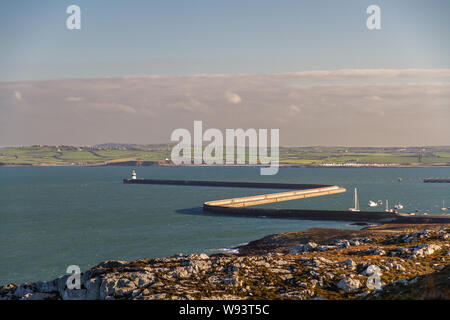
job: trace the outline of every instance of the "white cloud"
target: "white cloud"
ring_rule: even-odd
[[[343,69],[339,70],[324,71],[322,70],[316,71],[304,71],[279,74],[277,75],[281,77],[302,78],[306,78],[313,79],[311,78],[332,79],[357,78],[382,78],[405,77],[439,78],[444,77],[450,77],[450,69]]]
[[[93,109],[100,111],[107,112],[121,112],[131,114],[135,114],[136,110],[132,107],[128,105],[118,103],[108,102],[97,102],[93,103],[89,103],[88,106]]]
[[[69,96],[71,97],[67,97],[66,100],[70,102],[79,102],[84,100],[85,99],[81,97]]]
[[[22,95],[20,91],[14,91],[15,96],[16,100],[20,101],[21,99],[22,101]]]
[[[225,96],[228,101],[229,102],[233,104],[238,104],[242,101],[241,97],[237,94],[230,91],[226,91],[228,92],[225,92]]]
[[[191,128],[194,120],[203,120],[206,128],[280,128],[280,143],[286,145],[313,144],[338,145],[409,145],[450,144],[450,127],[445,124],[450,118],[450,70],[411,70],[355,70],[311,71],[283,74],[262,74],[196,75],[172,76],[168,75],[88,79],[68,79],[49,81],[28,81],[8,83],[0,83],[0,107],[7,108],[9,120],[4,130],[10,132],[9,138],[18,135],[44,143],[88,143],[110,141],[121,141],[143,143],[167,141],[173,128]],[[27,104],[21,103],[19,108],[12,102],[26,98]],[[67,124],[75,121],[79,124],[73,128],[68,128]],[[241,107],[237,117],[236,108],[230,108],[230,104]],[[10,144],[9,139],[4,138],[3,144]],[[40,130],[49,127],[54,131]],[[26,128],[22,132],[15,128]],[[123,116],[130,115],[132,119]]]
[[[294,114],[298,113],[302,110],[297,106],[298,105],[292,104],[288,106],[288,109],[289,113]]]

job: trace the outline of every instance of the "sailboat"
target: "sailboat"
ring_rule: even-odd
[[[390,201],[386,200],[386,207],[385,212],[389,213],[393,213],[394,211],[394,209],[390,209],[389,206],[389,202]]]
[[[369,202],[369,206],[372,207],[377,207],[378,205],[378,203],[371,200]]]
[[[349,211],[355,212],[359,212],[360,211],[359,206],[357,190],[357,188],[355,188],[354,201],[354,206],[353,208],[349,208]]]
[[[448,211],[448,208],[445,207],[445,200],[443,200],[443,204],[441,210],[442,211]]]

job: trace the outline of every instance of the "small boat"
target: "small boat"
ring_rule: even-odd
[[[383,205],[383,201],[382,200],[378,200],[378,205]]]
[[[403,205],[399,203],[400,204],[395,205],[394,208],[398,210],[402,209],[405,207]]]
[[[445,200],[443,200],[443,204],[441,210],[442,211],[448,211],[448,208],[445,207]]]
[[[357,191],[357,188],[355,188],[354,201],[354,206],[353,208],[349,208],[349,211],[355,212],[359,212],[360,211],[359,206]]]
[[[378,205],[379,204],[375,202],[370,200],[369,203],[369,207],[377,207]]]

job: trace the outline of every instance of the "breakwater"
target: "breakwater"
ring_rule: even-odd
[[[124,179],[122,183],[129,184],[145,184],[168,185],[197,186],[247,188],[290,189],[295,191],[267,194],[244,197],[207,201],[203,205],[203,210],[209,212],[229,216],[254,217],[311,220],[318,220],[360,222],[389,223],[429,223],[427,224],[438,223],[443,224],[450,223],[450,215],[418,215],[395,213],[388,213],[381,211],[361,211],[357,212],[337,210],[315,210],[293,209],[282,209],[248,208],[249,206],[307,198],[311,197],[322,196],[346,192],[346,189],[333,185],[299,184],[269,183],[243,182],[213,181],[179,180],[137,179]]]
[[[450,183],[450,178],[425,178],[424,181],[424,183]]]
[[[256,205],[300,199],[312,197],[322,196],[346,192],[346,189],[335,186],[327,186],[325,187],[318,187],[279,193],[275,193],[252,196],[234,198],[219,200],[209,201],[204,203],[204,208],[215,207],[219,206],[224,207],[244,207]]]
[[[146,184],[169,185],[175,185],[198,186],[228,187],[239,188],[256,188],[279,189],[299,189],[299,190],[316,188],[331,187],[331,185],[309,184],[301,184],[279,183],[271,183],[249,182],[216,181],[183,180],[172,180],[150,179],[146,179],[138,178],[136,179],[124,179],[123,182],[127,184]]]
[[[334,210],[315,210],[293,209],[278,209],[231,207],[217,206],[212,206],[205,203],[202,208],[206,211],[222,215],[233,216],[263,218],[291,219],[308,220],[333,221],[361,222],[382,223],[398,223],[421,224],[450,224],[450,215],[419,215],[399,214],[371,211],[361,211],[357,212]]]

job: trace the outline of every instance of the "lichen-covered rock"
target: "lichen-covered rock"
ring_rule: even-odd
[[[290,254],[296,254],[300,253],[313,251],[317,246],[317,244],[313,242],[309,242],[305,244],[303,244],[293,248],[290,252]]]
[[[98,278],[92,278],[84,282],[84,285],[87,291],[86,292],[86,300],[95,300],[100,299],[100,287],[102,283],[102,279]]]
[[[374,247],[370,247],[372,248],[368,248],[370,249],[365,251],[365,253],[368,255],[377,255],[382,256],[386,255],[386,251],[382,249]]]
[[[343,290],[348,293],[358,290],[361,286],[361,282],[357,279],[347,278],[343,278],[345,279],[341,279],[337,284],[337,287]]]
[[[381,276],[381,272],[380,267],[379,267],[376,265],[371,265],[367,267],[367,269],[363,272],[363,276],[364,275],[370,276],[374,274],[380,274]]]
[[[390,262],[386,263],[386,266],[390,268],[392,268],[396,270],[402,271],[406,271],[406,270],[402,265],[395,262],[389,263]]]
[[[137,287],[135,283],[131,280],[119,274],[111,274],[104,278],[100,286],[100,291],[99,298],[104,299],[108,296],[113,294],[119,296],[124,296],[132,293]]]
[[[28,293],[19,299],[22,300],[53,300],[58,298],[58,295],[55,293],[46,293],[38,292],[34,292],[32,293]]]
[[[412,253],[413,257],[422,257],[433,254],[435,251],[440,250],[441,250],[441,247],[439,245],[431,244],[421,244],[419,245],[418,245],[412,249]]]
[[[0,287],[0,300],[31,300],[60,299],[71,300],[96,299],[115,300],[130,299],[137,300],[160,299],[310,299],[323,298],[368,299],[382,297],[391,290],[405,292],[418,281],[422,281],[431,274],[442,274],[441,278],[447,283],[450,276],[448,253],[450,242],[442,237],[448,231],[406,232],[396,236],[390,232],[383,236],[376,235],[372,238],[329,239],[323,244],[317,245],[309,239],[301,247],[302,254],[297,256],[287,254],[292,246],[286,246],[283,253],[249,254],[251,255],[217,254],[209,256],[202,254],[178,255],[164,258],[144,259],[131,262],[119,261],[107,261],[81,274],[81,289],[67,289],[67,275],[48,282],[25,283],[21,285],[9,284]],[[380,256],[376,250],[388,251],[387,255]],[[421,242],[412,244],[408,240]],[[418,261],[419,255],[425,258]],[[326,246],[326,251],[320,246]]]
[[[62,297],[63,300],[86,300],[86,296],[87,290],[85,289],[66,289]]]

